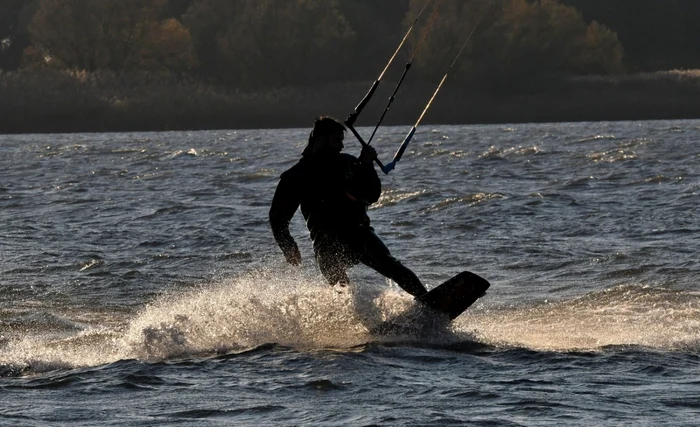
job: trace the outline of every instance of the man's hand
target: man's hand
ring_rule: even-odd
[[[363,146],[362,150],[358,159],[363,165],[372,165],[372,163],[377,156],[376,150],[371,146],[367,145]]]
[[[284,254],[286,259],[288,263],[294,266],[298,266],[301,264],[302,258],[301,260],[301,255],[299,250],[296,246],[288,253]]]

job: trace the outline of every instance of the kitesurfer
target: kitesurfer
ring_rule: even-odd
[[[273,234],[288,263],[296,266],[301,263],[301,256],[297,245],[289,231],[289,224],[296,210],[300,207],[312,240],[316,260],[323,275],[331,285],[349,285],[347,269],[361,262],[394,281],[404,290],[415,297],[422,295],[428,291],[415,274],[394,257],[372,228],[367,213],[368,206],[377,201],[381,193],[381,182],[373,166],[376,152],[370,145],[364,146],[358,158],[342,152],[345,126],[334,118],[322,117],[316,119],[306,147],[298,163],[282,174],[273,198],[269,218]]]

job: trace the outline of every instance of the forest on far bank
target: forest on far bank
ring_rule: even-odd
[[[393,111],[389,123],[410,121],[445,72],[469,34],[474,33],[451,74],[441,116],[432,115],[434,121],[498,121],[604,119],[617,119],[628,98],[631,106],[624,118],[667,118],[694,117],[698,112],[691,98],[697,96],[697,75],[691,72],[667,71],[700,68],[700,27],[693,22],[700,13],[700,1],[685,0],[413,0],[0,0],[0,115],[0,132],[192,128],[300,125],[303,117],[336,111],[339,115],[347,113],[377,76],[421,10],[426,8],[385,79],[394,82],[413,53],[417,53],[405,87],[415,95]],[[609,99],[614,107],[595,104]],[[465,103],[478,101],[483,109]]]

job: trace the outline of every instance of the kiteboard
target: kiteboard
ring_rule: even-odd
[[[490,286],[488,281],[473,273],[467,271],[463,271],[425,294],[416,298],[416,304],[404,312],[393,318],[386,320],[370,329],[371,335],[394,335],[431,336],[444,330],[446,326],[484,295]]]
[[[473,273],[467,271],[463,271],[420,297],[416,298],[417,301],[433,310],[447,314],[451,321],[457,317],[481,297],[485,294],[490,285],[488,281]]]

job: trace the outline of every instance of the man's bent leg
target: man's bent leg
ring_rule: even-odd
[[[397,283],[402,289],[415,297],[422,295],[427,292],[427,290],[415,273],[391,255],[390,251],[377,235],[370,228],[356,238],[362,239],[361,248],[357,248],[360,256],[359,261]]]
[[[350,282],[346,271],[349,265],[346,259],[347,257],[341,247],[336,238],[331,236],[319,236],[314,245],[315,256],[322,274],[331,285],[341,284],[342,285],[349,285]]]

